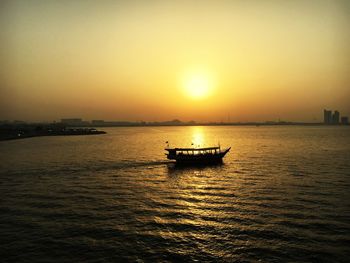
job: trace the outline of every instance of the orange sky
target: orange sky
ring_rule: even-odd
[[[0,5],[1,41],[0,59],[1,103],[0,120],[53,121],[61,118],[78,117],[86,119],[162,121],[177,118],[182,120],[213,121],[259,121],[280,119],[294,121],[322,121],[323,108],[336,109],[346,115],[350,115],[350,14],[350,1],[315,1],[2,1]],[[206,86],[208,92],[202,96],[194,97],[193,82]]]

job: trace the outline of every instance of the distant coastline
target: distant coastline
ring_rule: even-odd
[[[0,141],[8,140],[12,140],[36,137],[47,136],[62,136],[85,135],[92,135],[105,134],[105,131],[96,130],[95,128],[82,128],[64,127],[61,125],[47,124],[49,125],[27,124],[20,125],[0,125]]]
[[[180,126],[349,126],[349,124],[331,124],[317,123],[295,122],[245,122],[231,123],[221,122],[199,123],[177,123],[175,124],[171,123],[155,122],[143,124],[141,123],[137,123],[129,122],[131,123],[109,124],[78,126],[76,127],[146,127],[167,126],[171,126],[175,127]]]
[[[92,123],[88,122],[78,123],[70,123],[69,125],[64,123],[37,123],[13,122],[0,122],[0,140],[10,140],[19,139],[42,136],[61,136],[84,135],[92,135],[105,134],[106,132],[101,130],[97,130],[96,128],[107,127],[145,127],[170,126],[174,127],[179,126],[253,126],[257,127],[262,126],[331,126],[349,126],[349,124],[331,124],[317,123],[295,122],[287,122],[283,121],[275,122],[271,121],[263,122],[213,122],[203,123],[191,121],[192,122],[182,122],[178,120],[172,120],[174,121],[158,122],[114,122]]]
[[[11,126],[36,126],[73,127],[84,128],[107,127],[127,127],[138,126],[142,127],[153,126],[256,126],[291,125],[304,125],[311,126],[309,125],[332,126],[340,126],[349,125],[349,123],[339,123],[329,124],[322,122],[301,122],[279,121],[252,122],[197,122],[193,121],[185,122],[179,120],[163,121],[157,121],[149,122],[141,121],[137,122],[127,121],[84,121],[80,119],[74,119],[74,121],[64,122],[65,121],[48,123],[46,122],[35,122],[13,121],[0,121],[0,127]]]

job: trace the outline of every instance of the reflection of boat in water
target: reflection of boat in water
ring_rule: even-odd
[[[176,160],[176,164],[211,164],[218,163],[222,162],[222,158],[230,151],[231,147],[223,149],[222,150],[220,146],[216,147],[196,148],[164,148],[169,153],[166,153],[168,159],[172,160]]]

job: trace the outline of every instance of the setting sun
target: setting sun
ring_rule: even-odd
[[[198,73],[186,77],[184,81],[184,88],[185,94],[189,97],[193,99],[201,99],[209,96],[212,90],[212,84],[208,76],[204,74],[200,74]]]

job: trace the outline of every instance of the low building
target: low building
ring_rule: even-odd
[[[344,125],[349,124],[349,122],[348,117],[344,116],[342,117],[341,118],[341,124],[346,124]]]
[[[80,126],[84,126],[88,125],[88,122],[86,121],[84,121],[80,118],[68,118],[66,119],[61,119],[61,123],[66,125],[69,126],[79,127]]]
[[[93,120],[91,121],[92,125],[104,125],[105,123],[105,121],[103,120]]]

